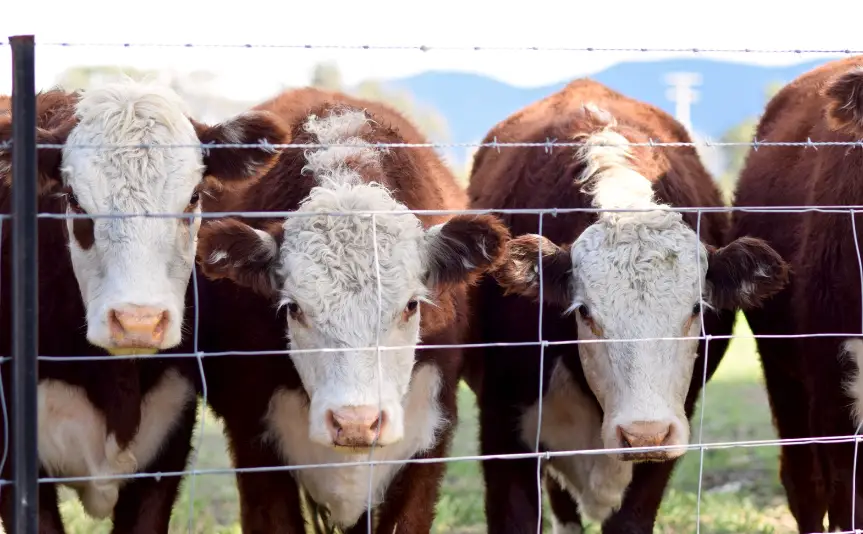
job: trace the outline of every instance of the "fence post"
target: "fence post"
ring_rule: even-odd
[[[19,534],[36,534],[38,530],[38,474],[39,470],[37,444],[37,353],[38,347],[37,190],[36,115],[34,42],[33,35],[9,37],[12,53],[13,77],[12,94],[12,249],[13,381],[12,388],[14,405],[12,415],[13,442],[14,502],[14,533]]]

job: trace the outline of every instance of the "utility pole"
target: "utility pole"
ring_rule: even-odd
[[[690,111],[691,105],[699,101],[699,94],[697,90],[693,89],[693,86],[700,85],[702,81],[702,77],[699,73],[689,72],[675,72],[665,75],[665,82],[671,86],[666,92],[666,97],[670,100],[675,103],[675,118],[680,122],[691,132],[693,131],[691,121]]]

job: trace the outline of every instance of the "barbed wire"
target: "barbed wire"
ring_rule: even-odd
[[[63,48],[82,47],[114,48],[204,48],[253,49],[311,49],[334,50],[364,50],[383,51],[412,50],[422,52],[442,51],[511,52],[574,52],[597,53],[682,53],[703,54],[712,53],[779,54],[809,55],[814,54],[838,54],[851,55],[863,53],[863,49],[840,48],[830,49],[804,48],[731,48],[707,47],[599,47],[543,46],[455,45],[388,45],[366,44],[322,44],[300,43],[169,43],[147,42],[87,42],[49,41],[34,43],[40,47],[59,47]],[[0,46],[10,45],[8,41],[0,41]]]
[[[78,144],[36,143],[37,149],[69,149],[92,150],[197,148],[202,150],[219,149],[265,149],[270,150],[294,148],[299,149],[314,149],[339,147],[387,149],[386,148],[542,148],[551,150],[557,147],[566,148],[574,148],[588,146],[586,142],[574,141],[560,141],[548,139],[543,142],[463,142],[448,143],[440,142],[416,143],[371,143],[367,142],[347,143],[243,143],[141,144]],[[809,138],[805,141],[760,141],[756,139],[752,141],[714,141],[706,140],[687,142],[666,142],[649,140],[645,142],[602,142],[590,143],[590,146],[623,147],[663,147],[670,148],[693,147],[717,148],[738,147],[749,147],[755,150],[765,147],[800,147],[817,149],[819,147],[852,147],[863,148],[863,139],[854,141],[813,141]],[[0,150],[9,150],[14,142],[10,141],[0,142]]]
[[[794,334],[736,334],[697,336],[621,338],[582,339],[509,342],[465,343],[416,345],[370,346],[351,348],[352,351],[362,352],[369,351],[433,350],[448,349],[539,347],[598,344],[630,343],[639,342],[667,341],[753,339],[793,339],[846,337],[861,336],[860,332],[833,332],[829,333]],[[230,356],[286,356],[293,355],[344,352],[343,348],[324,347],[313,349],[284,349],[249,351],[222,351],[175,353],[165,353],[134,355],[52,356],[38,356],[38,360],[69,363],[79,363],[87,361],[114,361],[126,359],[144,360],[151,359],[196,358],[208,358]],[[0,361],[11,360],[7,358]]]
[[[284,211],[232,211],[204,212],[193,215],[177,212],[155,213],[66,213],[38,212],[37,219],[77,220],[82,219],[125,219],[148,218],[192,219],[215,219],[238,217],[253,219],[260,218],[297,218],[323,216],[355,216],[402,215],[432,216],[505,214],[510,215],[536,215],[545,214],[555,216],[576,213],[636,213],[659,212],[700,213],[722,213],[729,212],[802,214],[807,213],[823,213],[827,214],[852,213],[856,215],[863,210],[863,205],[856,205],[794,206],[721,206],[685,207],[662,205],[646,208],[595,208],[589,207],[567,208],[531,208],[431,209],[328,211],[324,210],[312,212]],[[0,214],[0,220],[13,218],[11,214]]]

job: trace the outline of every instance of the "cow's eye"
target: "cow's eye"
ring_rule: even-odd
[[[66,199],[70,210],[76,213],[84,213],[83,209],[80,205],[78,200],[75,194],[71,191],[66,195]]]
[[[409,321],[415,314],[418,309],[418,299],[411,299],[406,305],[402,313],[402,320],[405,322]]]
[[[582,320],[586,321],[590,321],[591,319],[590,311],[588,307],[587,306],[582,304],[578,306],[577,310]]]
[[[693,316],[698,315],[701,313],[701,305],[700,303],[696,303],[693,308],[692,313]]]

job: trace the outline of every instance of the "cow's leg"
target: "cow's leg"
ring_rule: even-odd
[[[56,484],[43,483],[38,485],[39,490],[39,504],[38,517],[40,534],[65,534],[65,530],[60,513]],[[12,485],[5,485],[0,490],[0,517],[4,531],[9,534],[13,532],[12,518],[14,503]],[[11,480],[13,475],[11,461],[12,455],[10,442],[10,448],[7,460],[3,467],[2,476],[3,480]],[[46,477],[45,473],[40,470],[39,477]]]
[[[60,513],[57,487],[53,484],[39,484],[39,534],[64,534],[65,530]],[[12,532],[10,528],[7,532]]]
[[[485,507],[488,532],[507,534],[535,534],[539,515],[538,501],[539,491],[537,480],[537,459],[488,459],[482,461],[486,495]],[[521,412],[516,406],[502,403],[491,394],[493,389],[491,380],[487,380],[484,385],[480,402],[480,452],[482,456],[493,455],[529,453],[518,435]]]
[[[808,379],[802,366],[805,362],[795,348],[800,343],[795,339],[772,338],[761,338],[756,340],[773,420],[779,439],[797,439],[814,437],[816,430],[810,425],[810,408],[811,390],[804,381]],[[818,445],[786,445],[780,448],[780,478],[786,493],[789,508],[796,521],[800,532],[822,532],[824,517],[827,511],[827,491],[824,472],[818,457]],[[746,317],[753,334],[787,334],[793,318],[786,316],[785,311],[792,309],[789,290],[778,295],[764,308],[747,312]]]
[[[65,530],[60,513],[56,486],[52,484],[39,484],[39,504],[38,517],[40,534],[65,534]],[[13,532],[12,517],[14,504],[11,486],[5,486],[0,493],[0,506],[2,506],[2,526],[5,532],[10,534]]]
[[[177,498],[182,477],[172,476],[168,477],[133,479],[122,488],[114,512],[113,533],[146,534],[167,533],[173,508]],[[196,422],[197,402],[190,402],[186,407],[176,428],[168,439],[156,460],[146,467],[146,472],[179,472],[185,470],[192,447],[191,442]]]
[[[810,393],[800,379],[789,374],[788,369],[794,356],[785,340],[765,340],[759,346],[765,382],[775,426],[780,439],[796,439],[813,437],[816,432],[810,425],[809,412]],[[818,457],[818,445],[812,444],[784,446],[780,447],[780,478],[786,493],[789,508],[796,521],[800,532],[823,532],[823,519],[827,511],[827,491],[823,472]]]
[[[579,534],[583,531],[583,527],[578,505],[569,492],[560,484],[556,478],[546,471],[544,482],[553,516],[552,520],[553,530],[552,534]]]
[[[670,478],[677,460],[652,463],[640,463],[634,466],[632,482],[626,492],[621,508],[603,523],[603,534],[649,534],[653,532],[656,516]],[[691,423],[695,404],[705,383],[713,376],[724,354],[728,344],[728,339],[714,339],[706,346],[704,339],[699,344],[699,355],[695,362],[693,375],[685,404],[685,412]],[[706,314],[704,318],[706,331],[714,335],[728,335],[732,332],[735,316],[730,312],[723,312],[719,314]],[[706,407],[709,411],[710,401],[708,397]],[[693,435],[692,441],[697,441],[697,433]],[[705,362],[705,348],[707,348],[707,357]]]
[[[852,436],[857,430],[850,410],[855,401],[847,393],[844,385],[848,383],[849,373],[853,371],[851,359],[840,356],[840,340],[811,338],[802,341],[803,354],[809,356],[803,363],[811,384],[809,422],[815,436]],[[863,499],[860,495],[860,489],[863,485],[863,450],[857,449],[857,488],[854,483],[855,442],[816,444],[822,471],[825,475],[830,526],[845,530],[851,530],[852,522],[857,529],[863,527]],[[852,509],[854,509],[854,521],[852,521]]]
[[[302,512],[299,488],[291,472],[287,470],[238,473],[236,474],[239,494],[242,531],[246,534],[305,534],[305,525]],[[261,468],[270,468],[285,465],[269,444],[263,443],[260,438],[264,433],[265,429],[259,425],[251,425],[245,420],[237,426],[226,420],[226,431],[234,461],[234,467],[238,469]]]

